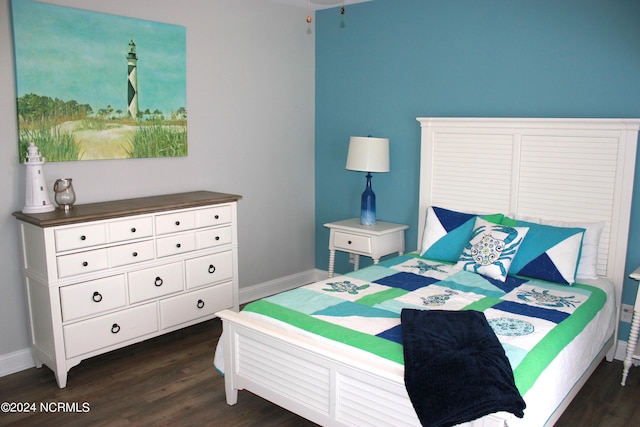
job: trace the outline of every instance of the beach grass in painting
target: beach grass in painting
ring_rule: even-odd
[[[187,156],[186,63],[186,29],[181,26],[123,17],[40,3],[29,0],[12,0],[12,7],[16,71],[20,161],[24,160],[29,142],[34,142],[48,162],[82,160]]]

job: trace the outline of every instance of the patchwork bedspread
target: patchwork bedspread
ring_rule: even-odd
[[[577,336],[604,305],[606,300],[605,292],[596,287],[578,284],[569,286],[508,275],[506,282],[489,279],[474,273],[456,270],[454,266],[421,258],[415,254],[407,254],[361,270],[304,286],[251,303],[244,310],[265,315],[327,338],[361,349],[398,363],[403,364],[402,334],[400,316],[403,308],[435,310],[474,310],[483,312],[503,347],[513,370],[517,388],[523,396],[544,369],[562,349]]]

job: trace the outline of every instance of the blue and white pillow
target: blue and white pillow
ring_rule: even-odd
[[[585,228],[571,228],[554,226],[504,218],[502,224],[519,227],[529,227],[529,232],[511,266],[511,273],[524,276],[563,284],[572,285],[575,281]]]
[[[551,220],[516,215],[515,219],[534,223],[567,228],[584,228],[585,230],[580,251],[580,255],[576,277],[576,281],[583,279],[598,279],[597,269],[600,238],[605,225],[604,222],[579,222]]]
[[[421,248],[421,256],[427,258],[440,261],[456,262],[469,239],[474,228],[475,220],[478,215],[474,214],[459,212],[438,207],[432,206],[427,209],[426,221]],[[500,214],[495,214],[491,215],[485,215],[482,217],[492,222],[498,223],[503,219],[504,215]]]
[[[463,270],[475,272],[484,276],[504,282],[515,258],[529,230],[525,227],[510,227],[505,225],[492,223],[481,218],[477,218],[470,238],[459,258],[456,267]]]

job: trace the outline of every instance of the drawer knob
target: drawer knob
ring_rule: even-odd
[[[181,246],[180,242],[179,244],[178,242],[176,245],[176,248],[180,248]]]
[[[98,291],[96,291],[93,293],[92,300],[97,303],[102,301],[103,297]]]
[[[220,236],[216,236],[215,239],[217,241],[221,240],[220,239]]]
[[[197,302],[197,307],[198,309],[202,309],[205,305],[204,301],[201,299],[200,298]]]
[[[348,244],[351,245],[352,243],[351,239],[350,241],[349,239]]]
[[[82,264],[83,267],[87,267],[88,266],[88,262],[86,261],[85,260]]]
[[[163,280],[162,278],[158,276],[155,280],[154,283],[156,287],[158,287],[162,286],[163,282]]]
[[[85,235],[81,235],[80,238],[80,240],[84,241],[85,239],[86,241],[86,236]]]
[[[121,329],[119,325],[116,323],[114,323],[111,328],[111,332],[114,334],[117,334],[120,330]]]
[[[133,257],[137,257],[138,256],[138,252],[133,252],[132,255]]]
[[[216,214],[214,217],[217,221],[219,219],[219,215]]]
[[[137,231],[135,227],[132,227],[131,230],[132,233],[135,233]]]
[[[180,221],[175,221],[175,225],[178,226],[180,225]]]
[[[208,272],[211,274],[213,274],[216,270],[215,266],[211,264],[208,268]]]

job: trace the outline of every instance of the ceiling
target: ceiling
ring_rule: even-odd
[[[342,0],[311,0],[311,7],[313,10],[317,10],[329,8],[334,7],[338,7],[342,5]],[[308,0],[270,0],[272,1],[293,6],[298,6],[306,9],[308,4]],[[344,0],[344,6],[351,4],[359,3],[364,2],[372,0]]]

